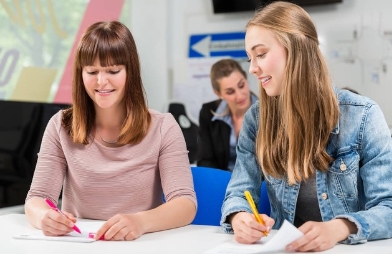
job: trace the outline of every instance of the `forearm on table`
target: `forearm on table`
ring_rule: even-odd
[[[33,197],[26,201],[25,206],[25,213],[30,223],[35,227],[39,229],[41,229],[41,219],[49,208],[44,199],[39,197]]]
[[[146,211],[140,212],[136,214],[139,218],[144,228],[144,233],[153,232],[174,228],[184,226],[190,224],[194,218],[196,212],[196,208],[194,203],[189,199],[184,197],[180,197],[165,203],[158,207],[154,209]]]

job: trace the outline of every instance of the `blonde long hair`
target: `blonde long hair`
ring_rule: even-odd
[[[257,12],[253,18],[248,22],[247,27],[260,26],[270,30],[287,51],[287,63],[281,91],[279,97],[271,97],[267,95],[264,89],[260,89],[260,123],[256,143],[256,153],[264,174],[279,178],[287,177],[289,185],[309,178],[314,174],[316,169],[326,172],[332,159],[325,150],[331,132],[338,122],[339,112],[338,103],[331,82],[326,64],[319,48],[318,36],[314,25],[309,15],[300,7],[294,4],[286,2],[273,2]]]

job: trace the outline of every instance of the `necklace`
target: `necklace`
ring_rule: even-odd
[[[112,141],[105,140],[97,130],[97,132],[102,141],[108,144],[115,144],[119,141],[118,137],[116,140]]]

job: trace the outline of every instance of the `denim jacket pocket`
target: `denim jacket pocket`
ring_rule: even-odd
[[[330,188],[333,192],[334,196],[338,198],[343,206],[343,208],[346,213],[358,211],[359,210],[358,191],[359,165],[359,159],[360,157],[355,147],[344,147],[339,150],[335,159],[332,163],[330,169],[329,167],[328,173],[330,176]]]

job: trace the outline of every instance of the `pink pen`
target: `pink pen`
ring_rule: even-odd
[[[95,238],[95,236],[96,234],[91,232],[88,234],[89,238],[93,238],[91,239]],[[103,235],[97,240],[105,240],[104,235]]]
[[[45,200],[48,205],[53,209],[58,212],[62,215],[68,218],[63,212],[59,209],[58,208],[50,199],[46,198]],[[81,232],[79,228],[75,225],[74,224],[73,228],[75,231],[81,234]]]

